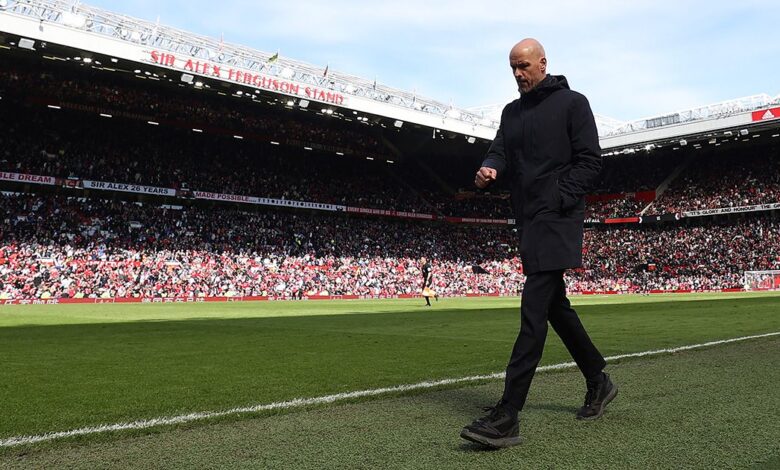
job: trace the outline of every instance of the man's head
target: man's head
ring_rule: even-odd
[[[426,264],[427,260],[425,257],[421,257],[420,262],[422,264]]]
[[[547,60],[543,46],[536,39],[528,38],[519,42],[511,49],[509,57],[510,64],[520,93],[527,93],[536,87],[546,76]]]

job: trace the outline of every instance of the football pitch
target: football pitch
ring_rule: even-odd
[[[0,306],[0,467],[44,468],[604,468],[780,468],[780,334],[610,361],[608,369],[621,391],[599,422],[581,423],[573,418],[584,397],[584,382],[576,369],[566,368],[538,372],[521,419],[522,446],[490,452],[458,438],[460,428],[482,413],[480,407],[494,404],[502,392],[499,378],[484,376],[503,371],[520,323],[517,298],[483,299],[443,299],[426,309],[420,300],[172,304],[25,306]],[[593,340],[605,356],[618,356],[780,332],[780,293],[587,297],[572,299]],[[571,360],[551,328],[541,365],[551,366]],[[135,422],[123,430],[101,426]]]

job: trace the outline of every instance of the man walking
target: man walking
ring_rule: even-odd
[[[542,355],[549,322],[560,337],[585,377],[587,391],[584,404],[575,416],[579,419],[590,420],[600,418],[606,405],[617,395],[617,388],[603,371],[606,362],[589,337],[567,298],[563,276],[565,269],[581,267],[585,196],[601,170],[601,152],[594,118],[587,99],[582,95],[569,89],[566,77],[547,75],[547,60],[542,45],[534,39],[524,39],[511,49],[509,60],[521,97],[504,107],[498,132],[475,179],[476,186],[483,189],[500,177],[510,178],[511,199],[521,237],[520,249],[526,281],[522,294],[520,331],[507,366],[503,397],[495,406],[487,408],[488,414],[462,429],[460,437],[492,447],[507,447],[520,443],[518,413],[523,408],[534,373]]]

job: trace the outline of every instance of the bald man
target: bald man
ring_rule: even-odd
[[[566,77],[547,74],[547,59],[543,46],[536,39],[525,39],[511,48],[509,62],[520,93],[520,98],[508,104],[503,110],[497,134],[475,178],[477,188],[485,188],[498,178],[508,178],[511,186],[511,199],[521,237],[520,250],[526,280],[522,294],[520,331],[507,366],[503,396],[495,406],[487,408],[488,414],[462,429],[460,437],[492,447],[505,447],[520,444],[518,413],[523,408],[534,373],[541,358],[546,337],[548,320],[581,370],[586,382],[586,400],[575,416],[583,421],[601,417],[605,406],[617,395],[617,388],[603,371],[606,362],[589,337],[567,298],[563,274],[566,269],[581,267],[585,196],[601,171],[601,152],[594,118],[587,99],[582,95],[569,89]]]

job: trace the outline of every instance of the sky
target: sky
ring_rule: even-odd
[[[623,121],[652,116],[762,93],[780,95],[780,0],[701,1],[673,0],[636,1],[590,0],[500,1],[458,0],[396,1],[310,0],[270,1],[230,0],[211,1],[193,0],[89,0],[81,2],[178,28],[262,50],[358,76],[464,108],[505,103],[518,96],[508,63],[509,49],[523,37],[536,37],[546,47],[549,73],[566,75],[572,88],[586,94],[595,113]]]

